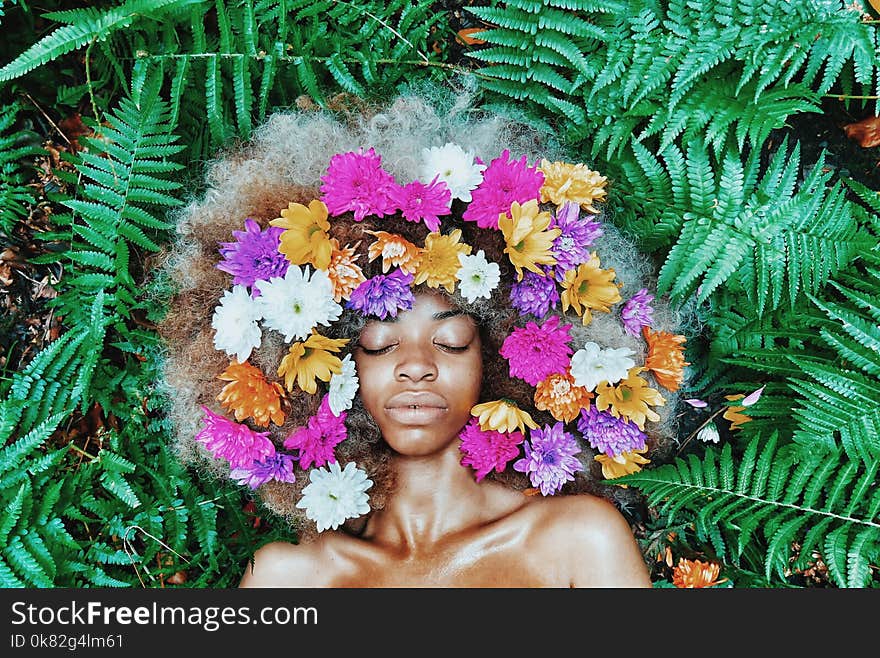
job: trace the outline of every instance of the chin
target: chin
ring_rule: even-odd
[[[443,434],[439,437],[436,428],[425,427],[400,429],[383,434],[386,442],[393,451],[399,455],[413,457],[422,457],[431,455],[442,451],[448,447],[450,443],[458,439],[460,430]]]

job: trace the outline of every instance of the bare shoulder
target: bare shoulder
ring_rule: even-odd
[[[326,585],[326,580],[332,575],[328,573],[326,559],[322,562],[321,545],[328,543],[322,538],[306,544],[296,544],[285,542],[271,542],[261,547],[254,553],[252,561],[247,564],[239,587],[244,588],[277,587],[320,587]]]
[[[629,523],[613,504],[603,498],[587,494],[556,496],[543,499],[539,515],[540,541],[551,547],[556,559],[568,566],[572,587],[651,587],[649,571]]]

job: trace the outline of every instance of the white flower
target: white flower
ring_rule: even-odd
[[[696,436],[700,441],[705,442],[719,443],[720,439],[720,434],[714,422],[710,422],[698,431]]]
[[[445,182],[450,191],[453,199],[457,198],[469,203],[472,199],[471,191],[481,183],[486,165],[474,163],[474,154],[471,150],[466,152],[458,145],[448,141],[444,146],[423,149],[423,160],[420,179],[427,184],[436,177],[441,181]]]
[[[470,255],[459,253],[459,259],[461,266],[456,275],[459,281],[459,291],[471,304],[479,297],[490,298],[492,291],[498,286],[500,279],[500,269],[497,263],[487,261],[482,249],[475,254]]]
[[[629,357],[636,353],[630,348],[611,348],[601,349],[599,345],[594,342],[587,342],[582,349],[575,352],[571,359],[571,366],[570,371],[576,386],[580,386],[592,392],[599,383],[604,381],[613,384],[628,376],[628,371],[635,366],[635,362]]]
[[[321,270],[316,270],[310,279],[308,266],[302,269],[295,265],[290,265],[284,277],[273,277],[267,282],[258,280],[257,285],[261,294],[256,300],[264,319],[264,325],[283,334],[287,343],[294,338],[305,340],[317,324],[327,325],[339,318],[343,308],[333,300],[333,286],[327,274]]]
[[[349,353],[342,360],[342,372],[331,376],[328,386],[328,404],[333,414],[339,416],[341,412],[350,408],[359,386],[359,381],[356,372],[356,367]]]
[[[240,363],[248,359],[253,349],[259,347],[261,340],[261,329],[257,322],[261,317],[260,310],[244,285],[235,285],[231,291],[225,291],[219,305],[215,308],[212,318],[211,325],[215,332],[213,343],[215,348],[235,357]]]
[[[367,478],[364,471],[357,468],[354,462],[348,462],[342,470],[337,462],[331,462],[328,468],[313,468],[310,473],[310,483],[304,488],[302,497],[295,507],[305,510],[308,518],[316,522],[318,533],[330,528],[336,530],[347,518],[355,518],[369,511],[369,496],[364,492],[372,486],[373,482]]]

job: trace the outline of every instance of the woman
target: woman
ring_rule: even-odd
[[[444,112],[418,95],[409,95],[375,111],[360,109],[345,121],[326,113],[275,115],[244,148],[225,155],[211,168],[206,196],[184,210],[165,271],[179,288],[161,328],[169,349],[165,372],[181,459],[247,486],[292,527],[291,540],[261,547],[245,570],[241,586],[379,586],[518,587],[650,586],[648,571],[629,525],[613,503],[633,494],[599,480],[639,468],[649,447],[663,447],[673,434],[675,393],[683,377],[682,336],[671,333],[679,319],[647,290],[648,264],[610,225],[600,222],[595,204],[603,200],[605,179],[582,165],[565,165],[552,135],[511,119],[477,112],[461,97]]]

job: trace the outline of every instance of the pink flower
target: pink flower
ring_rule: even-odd
[[[439,215],[447,215],[451,213],[451,192],[445,183],[436,176],[431,182],[426,184],[416,180],[405,186],[394,186],[390,192],[390,197],[395,206],[400,209],[405,219],[412,222],[424,221],[425,225],[433,232],[438,232],[440,227]]]
[[[517,202],[521,204],[533,199],[539,199],[541,188],[544,182],[544,174],[536,167],[528,167],[525,154],[518,160],[507,161],[510,156],[509,150],[505,149],[499,157],[491,161],[483,173],[483,179],[479,186],[472,191],[472,200],[463,214],[462,219],[476,221],[479,228],[491,228],[498,229],[498,218],[500,214],[509,212],[512,203]]]
[[[522,378],[531,385],[535,386],[551,374],[564,373],[569,366],[572,350],[569,344],[570,338],[569,334],[570,324],[559,327],[560,316],[553,315],[540,326],[530,321],[526,326],[516,328],[505,340],[499,353],[508,360],[510,376]]]
[[[201,406],[205,416],[203,420],[205,427],[195,437],[196,441],[203,444],[215,457],[227,460],[232,469],[241,468],[248,468],[256,461],[261,461],[275,454],[275,448],[269,437],[269,432],[255,432],[245,425],[230,420],[221,415],[216,414],[206,407]]]
[[[508,433],[491,430],[480,430],[479,419],[473,418],[463,429],[460,435],[461,440],[460,449],[463,455],[460,463],[464,466],[472,466],[476,472],[476,481],[481,481],[493,468],[499,473],[503,471],[507,463],[519,455],[519,445],[523,443],[524,437],[522,433],[518,431]]]
[[[362,148],[355,152],[338,153],[331,158],[327,172],[321,179],[323,183],[321,187],[322,199],[330,215],[336,216],[349,211],[353,211],[355,221],[362,221],[367,214],[381,216],[393,214],[397,208],[389,196],[396,184],[392,175],[381,168],[381,158],[372,147],[365,154]]]
[[[329,406],[329,396],[325,394],[317,413],[308,420],[306,427],[300,427],[284,441],[284,448],[299,450],[299,464],[304,469],[314,465],[319,467],[336,461],[334,450],[335,446],[347,438],[347,429],[344,422],[347,414],[343,411],[339,416],[334,415]]]

